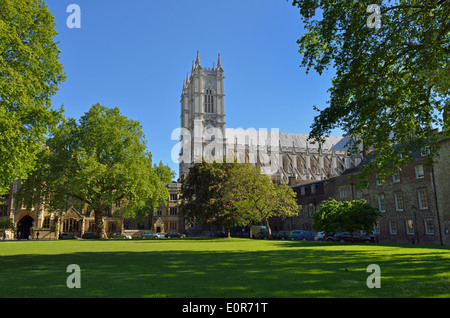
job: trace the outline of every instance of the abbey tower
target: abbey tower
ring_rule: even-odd
[[[187,76],[183,83],[181,98],[181,144],[179,172],[180,178],[184,176],[192,164],[206,158],[213,158],[217,160],[222,160],[224,155],[239,162],[248,162],[253,163],[261,167],[263,173],[269,175],[275,180],[293,185],[316,180],[320,180],[339,175],[346,169],[354,167],[361,161],[361,156],[347,156],[347,143],[351,138],[344,136],[327,136],[321,147],[308,141],[309,134],[302,134],[284,133],[277,131],[261,131],[225,128],[224,75],[220,53],[218,57],[217,66],[213,63],[212,68],[202,67],[198,50],[197,56],[192,65],[191,74]]]

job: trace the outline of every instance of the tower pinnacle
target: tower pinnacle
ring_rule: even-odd
[[[197,50],[196,65],[200,66],[200,64],[199,51]]]

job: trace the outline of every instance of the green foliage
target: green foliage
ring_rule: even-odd
[[[427,1],[405,0],[383,2],[373,1],[381,8],[381,28],[368,28],[367,21],[371,13],[367,13],[367,6],[372,2],[350,1],[293,0],[292,5],[299,8],[307,32],[298,40],[299,52],[304,56],[301,65],[309,72],[311,68],[320,73],[332,66],[336,71],[330,90],[329,105],[321,109],[314,107],[319,113],[315,118],[310,133],[313,140],[319,142],[335,128],[341,128],[355,139],[351,147],[355,153],[360,146],[364,151],[371,147],[377,150],[377,158],[365,166],[361,179],[376,173],[383,178],[412,160],[411,151],[423,149],[427,143],[432,158],[439,148],[437,136],[432,127],[444,125],[442,115],[444,108],[450,106],[450,32],[450,6],[447,0],[431,0]],[[393,144],[401,145],[394,150]],[[398,155],[403,152],[403,159]]]
[[[14,221],[13,219],[5,216],[0,218],[0,231],[3,232],[7,230],[15,230]]]
[[[65,80],[62,66],[59,61],[59,49],[53,39],[56,35],[54,18],[42,0],[1,0],[0,5],[0,194],[7,192],[11,183],[17,178],[25,178],[36,162],[37,154],[41,151],[46,137],[57,124],[61,117],[62,109],[58,111],[51,108],[51,97],[56,93],[59,84]]]
[[[37,168],[23,183],[15,196],[27,206],[42,204],[50,211],[65,210],[70,204],[83,205],[88,212],[94,210],[97,230],[103,231],[102,215],[116,207],[120,207],[119,213],[126,217],[136,216],[136,211],[143,213],[150,213],[169,196],[165,184],[170,182],[174,172],[161,164],[151,167],[151,154],[146,151],[147,147],[140,122],[122,116],[118,108],[108,108],[97,103],[77,122],[73,119],[64,120],[46,144],[45,150],[40,153]]]
[[[271,237],[271,230],[269,224],[269,218],[279,216],[290,217],[298,213],[298,207],[295,192],[286,184],[275,185],[269,176],[263,175],[258,167],[254,167],[252,164],[242,163],[237,166],[232,172],[232,174],[226,186],[228,190],[226,194],[233,198],[234,205],[240,213],[244,215],[251,222],[264,222]]]
[[[259,169],[250,164],[238,163],[228,163],[224,159],[223,162],[214,162],[210,163],[204,162],[195,164],[190,168],[189,173],[183,182],[182,189],[183,202],[181,206],[181,211],[189,222],[193,223],[208,224],[224,226],[227,231],[231,228],[237,226],[244,226],[252,222],[264,222],[270,231],[268,224],[268,218],[275,216],[291,216],[297,213],[296,195],[288,185],[275,186],[270,177],[262,175]]]
[[[352,232],[362,230],[368,233],[373,230],[373,228],[377,221],[377,218],[383,216],[377,209],[373,207],[364,200],[342,201],[333,200],[323,201],[320,209],[314,213],[312,227],[317,231],[322,231],[326,233],[337,232],[342,230]]]
[[[228,163],[224,160],[221,162],[214,162],[209,163],[204,161],[200,163],[196,163],[191,167],[187,176],[183,181],[181,189],[183,201],[180,208],[181,212],[185,217],[187,222],[194,224],[206,224],[223,226],[227,232],[233,227],[246,225],[248,221],[236,208],[233,202],[233,198],[226,193],[227,189],[226,184],[230,179],[232,171],[239,165],[235,162]]]

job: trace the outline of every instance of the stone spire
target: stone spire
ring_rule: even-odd
[[[196,66],[198,65],[199,67],[200,65],[199,51],[197,49],[197,53],[196,62],[195,60]]]
[[[220,51],[218,54],[218,62],[217,67],[218,69],[222,69],[221,59],[220,55]]]

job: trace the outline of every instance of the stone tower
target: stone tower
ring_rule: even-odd
[[[217,67],[213,64],[212,68],[202,67],[199,56],[199,52],[197,50],[197,58],[193,60],[191,74],[188,73],[186,78],[183,83],[181,98],[181,140],[182,148],[180,154],[180,178],[184,175],[192,163],[201,161],[202,156],[220,158],[223,156],[223,148],[225,133],[224,86],[224,73],[221,62],[220,52],[218,56]]]

